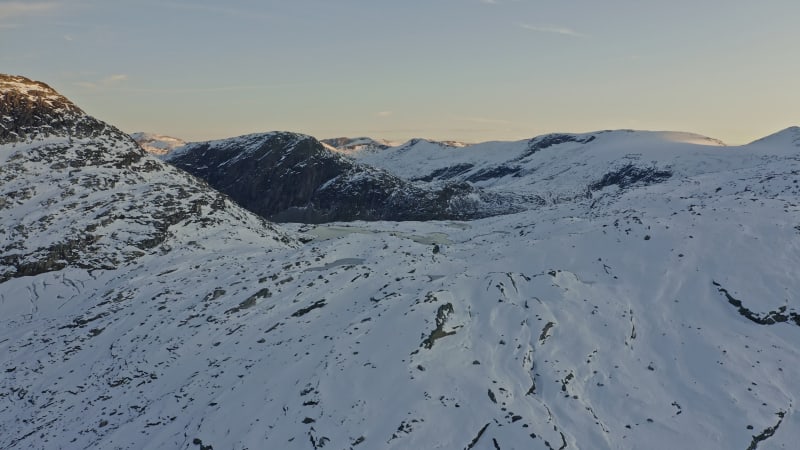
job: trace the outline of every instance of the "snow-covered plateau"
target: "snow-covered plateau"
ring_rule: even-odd
[[[727,147],[712,140],[688,134],[627,131],[550,135],[514,143],[489,143],[458,147],[418,140],[399,146],[348,152],[346,158],[422,187],[449,182],[469,183],[481,194],[514,195],[516,211],[469,221],[366,221],[275,225],[242,208],[210,185],[144,152],[128,135],[87,115],[46,86],[20,77],[0,77],[0,448],[195,449],[794,449],[800,440],[800,276],[800,128],[791,128],[745,146]]]

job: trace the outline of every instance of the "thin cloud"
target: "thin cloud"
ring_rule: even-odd
[[[58,7],[58,4],[54,2],[23,2],[13,1],[0,3],[0,20],[2,20],[25,15],[47,12],[52,10]]]
[[[507,120],[489,118],[481,117],[456,117],[457,120],[481,124],[495,124],[499,125],[512,123]]]
[[[392,115],[394,113],[391,111],[381,111],[377,113],[376,112],[376,116],[381,117],[388,117]]]
[[[205,5],[193,3],[173,1],[161,2],[155,3],[159,6],[175,9],[189,10],[217,15],[225,15],[234,17],[256,19],[267,19],[272,17],[270,15],[250,10],[246,10],[232,7]]]
[[[121,81],[128,81],[127,75],[113,75],[100,81],[81,81],[73,83],[73,85],[89,89],[96,89],[103,88],[121,92],[126,92],[148,94],[181,95],[182,94],[198,94],[220,92],[255,91],[262,90],[287,89],[287,88],[313,86],[336,86],[339,84],[333,83],[281,83],[269,85],[242,85],[212,86],[189,88],[147,88],[133,87],[122,85]]]
[[[85,81],[75,82],[74,85],[84,88],[88,89],[92,89],[111,88],[116,86],[123,82],[128,81],[128,76],[124,74],[114,74],[97,81]]]
[[[566,27],[545,25],[539,25],[521,24],[521,27],[527,30],[542,33],[546,33],[555,34],[574,37],[589,37],[584,34],[571,29]]]

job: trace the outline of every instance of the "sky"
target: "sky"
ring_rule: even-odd
[[[633,129],[689,131],[720,139],[731,145],[742,144],[800,122],[800,3],[796,0],[433,0],[0,0],[0,73],[20,75],[48,83],[89,113],[128,132],[147,131],[197,141],[274,130],[302,132],[319,138],[368,136],[401,142],[412,137],[471,142],[524,139],[550,132],[587,132],[605,129]]]

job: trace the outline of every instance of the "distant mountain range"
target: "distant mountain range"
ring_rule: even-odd
[[[340,137],[338,138],[324,139],[320,141],[332,150],[347,154],[384,150],[395,145],[394,143],[384,140],[374,139],[367,137],[350,138],[344,137]]]
[[[683,177],[701,174],[703,169],[685,161],[685,153],[718,153],[725,144],[718,140],[690,133],[618,130],[579,134],[550,134],[520,141],[470,144],[413,139],[396,146],[367,137],[318,140],[310,136],[287,132],[260,133],[226,139],[173,146],[179,139],[143,133],[133,134],[134,138],[166,161],[204,180],[252,212],[273,221],[314,223],[361,220],[467,220],[511,213],[592,195],[610,184],[623,188],[662,182],[675,175]],[[794,127],[749,145],[754,149],[764,142],[795,133]],[[731,155],[726,162],[733,166],[750,164],[739,156]],[[725,152],[733,154],[738,147],[726,147]]]
[[[422,185],[394,175],[384,170],[356,162],[336,151],[332,151],[313,137],[287,132],[272,132],[209,142],[188,144],[165,155],[164,160],[206,181],[214,188],[226,194],[249,210],[271,220],[316,223],[335,221],[370,220],[442,220],[471,219],[520,210],[510,195],[487,193],[464,182],[447,182],[434,185]]]
[[[186,145],[186,142],[180,139],[152,133],[137,132],[130,135],[146,152],[156,155],[164,155],[169,153],[175,149]]]
[[[179,146],[158,157],[146,153],[129,135],[91,116],[43,83],[16,76],[0,76],[0,449],[370,449],[556,449],[795,448],[799,438],[800,348],[800,128],[793,127],[744,146],[727,147],[714,140],[686,133],[627,131],[545,135],[526,140],[457,146],[424,140],[346,150],[297,133],[271,132]],[[311,222],[349,220],[332,223],[272,223],[263,217]],[[168,148],[151,135],[149,145],[161,152]]]

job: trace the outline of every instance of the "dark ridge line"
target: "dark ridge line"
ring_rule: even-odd
[[[478,442],[487,429],[491,422],[489,422],[481,428],[481,429],[476,436],[465,449],[466,450],[471,450]]]
[[[302,308],[298,310],[291,315],[293,317],[300,317],[306,314],[315,309],[320,308],[326,305],[325,299],[320,300],[305,308]]]
[[[748,446],[747,450],[756,450],[759,443],[765,441],[774,435],[778,429],[781,424],[783,419],[785,416],[785,412],[781,411],[775,414],[779,417],[778,422],[773,426],[767,428],[758,435],[752,436],[752,440],[750,445]]]
[[[800,314],[793,312],[785,313],[787,306],[782,306],[776,311],[769,311],[765,316],[760,316],[744,306],[741,300],[735,298],[724,288],[717,282],[712,280],[712,284],[727,298],[729,304],[737,308],[738,313],[749,320],[760,325],[772,325],[792,321],[798,326],[800,326]]]

